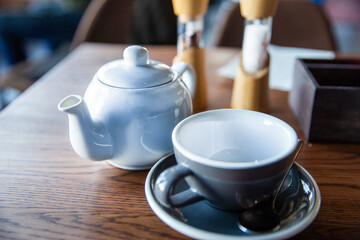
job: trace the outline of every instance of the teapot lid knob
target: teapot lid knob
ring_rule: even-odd
[[[134,45],[126,48],[123,53],[123,59],[114,60],[102,66],[98,71],[96,75],[97,79],[109,86],[127,89],[142,89],[161,85],[172,81],[176,76],[170,67],[158,61],[149,59],[149,54],[147,49],[138,45]]]
[[[128,47],[124,50],[123,55],[125,62],[130,65],[141,66],[149,64],[149,54],[147,49],[141,46],[137,45],[133,45]]]

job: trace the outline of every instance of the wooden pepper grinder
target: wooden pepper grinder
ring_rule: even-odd
[[[269,89],[269,65],[270,59],[267,51],[267,47],[270,41],[272,26],[272,17],[275,13],[278,4],[278,0],[241,0],[240,3],[241,14],[245,19],[244,36],[242,50],[240,57],[239,65],[236,77],[234,83],[231,104],[232,108],[246,109],[256,111],[267,112],[269,108],[269,99],[268,95]]]
[[[172,0],[174,12],[178,17],[178,32],[177,55],[174,59],[174,62],[182,61],[192,65],[196,73],[197,80],[195,93],[193,97],[193,106],[194,112],[198,112],[206,110],[207,106],[207,86],[205,72],[205,52],[203,40],[203,16],[207,10],[209,0]]]

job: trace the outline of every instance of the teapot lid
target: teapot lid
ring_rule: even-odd
[[[97,76],[100,81],[110,86],[124,88],[147,88],[156,86],[170,82],[174,78],[174,74],[171,70],[169,66],[156,61],[149,60],[149,54],[147,49],[138,45],[134,45],[126,48],[123,53],[124,59],[117,60],[107,63],[98,70]]]

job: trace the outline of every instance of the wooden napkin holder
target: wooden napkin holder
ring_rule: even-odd
[[[340,60],[316,60],[296,59],[293,82],[293,86],[289,96],[289,104],[297,118],[305,136],[309,142],[360,142],[360,60],[352,60],[348,59]]]

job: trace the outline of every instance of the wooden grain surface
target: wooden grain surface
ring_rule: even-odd
[[[144,192],[144,183],[148,171],[128,171],[115,168],[105,162],[93,162],[81,158],[72,150],[68,138],[67,116],[57,110],[57,103],[68,94],[83,94],[87,85],[98,68],[108,61],[122,57],[123,45],[86,44],[81,46],[29,89],[12,104],[0,113],[0,239],[188,239],[161,222],[148,206]],[[297,161],[309,171],[319,185],[322,197],[322,204],[319,214],[313,224],[293,239],[360,239],[360,182],[359,178],[360,162],[360,144],[317,144],[306,143]],[[236,55],[238,49],[211,49],[207,53],[207,66],[209,109],[228,108],[230,104],[232,80],[222,78],[216,75],[216,69]],[[297,122],[287,103],[288,92],[270,91],[271,114],[288,122],[298,133],[300,138],[304,139]],[[149,49],[151,58],[170,64],[176,53],[175,47],[151,46]]]

